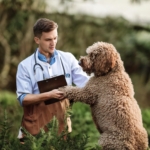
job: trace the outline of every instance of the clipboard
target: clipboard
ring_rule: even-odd
[[[57,76],[47,79],[40,81],[37,82],[40,93],[42,93],[50,91],[54,89],[56,89],[63,86],[66,86],[67,84],[66,80],[64,75],[60,75],[58,76]],[[51,99],[44,101],[45,105],[47,105],[58,102],[59,101],[61,100],[57,99],[53,98],[54,99]]]

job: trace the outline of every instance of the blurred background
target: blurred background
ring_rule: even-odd
[[[48,18],[57,22],[59,26],[58,30],[59,36],[57,48],[64,51],[68,51],[74,54],[78,60],[81,55],[85,55],[85,51],[87,47],[98,41],[103,41],[111,43],[114,45],[120,54],[125,66],[126,72],[131,76],[135,91],[135,97],[139,104],[142,111],[144,125],[150,136],[150,16],[149,18],[150,10],[150,0],[104,0],[106,1],[98,0],[54,0],[56,1],[48,0],[4,0],[0,0],[0,123],[3,119],[4,111],[6,108],[9,120],[12,124],[12,128],[11,132],[13,136],[17,137],[19,127],[21,122],[22,112],[22,108],[19,104],[16,98],[16,72],[18,63],[28,56],[33,53],[36,48],[33,38],[32,28],[36,20],[41,17]],[[89,106],[81,103],[75,103],[73,106],[73,113],[72,117],[73,127],[73,134],[83,134],[85,133],[89,135],[89,144],[97,144],[98,137],[100,136],[93,123]]]

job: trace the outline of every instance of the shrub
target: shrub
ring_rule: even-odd
[[[25,150],[66,150],[97,150],[101,148],[97,145],[94,147],[87,146],[88,140],[88,136],[84,134],[83,134],[79,136],[77,135],[73,137],[72,138],[71,133],[68,133],[66,128],[59,136],[58,133],[58,120],[54,117],[52,121],[47,125],[48,129],[48,132],[45,132],[42,128],[39,134],[35,136],[33,136],[29,133],[23,128],[22,131],[23,132],[25,136],[24,140],[24,144],[20,144],[18,140],[17,142],[17,139],[9,138],[9,132],[10,126],[7,117],[6,112],[4,116],[4,121],[1,125],[0,136],[0,149],[5,150],[14,150],[18,149]]]

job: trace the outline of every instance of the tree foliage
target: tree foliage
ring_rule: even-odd
[[[32,0],[25,0],[27,1],[19,0],[13,0],[15,1],[7,0],[1,0],[0,3],[0,53],[1,59],[0,68],[1,88],[3,88],[7,86],[14,80],[14,76],[16,72],[16,67],[19,61],[20,61],[26,56],[29,54],[32,48],[33,44],[33,37],[31,33],[33,24],[34,24],[37,13],[44,11],[44,5],[42,1],[41,0],[37,0],[36,2]]]

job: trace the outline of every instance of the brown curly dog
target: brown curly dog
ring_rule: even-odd
[[[97,128],[101,135],[100,134],[99,144],[102,146],[103,150],[146,150],[148,147],[148,136],[146,131],[142,124],[142,120],[141,111],[134,97],[134,93],[133,86],[129,77],[124,68],[123,63],[118,52],[117,52],[115,48],[112,44],[102,42],[98,42],[87,48],[86,53],[87,51],[87,56],[81,57],[80,59],[80,63],[84,71],[89,74],[93,73],[93,75],[88,82],[85,87],[79,88],[71,86],[67,86],[59,89],[70,99],[76,102],[79,101],[90,105],[91,110],[93,119]]]

